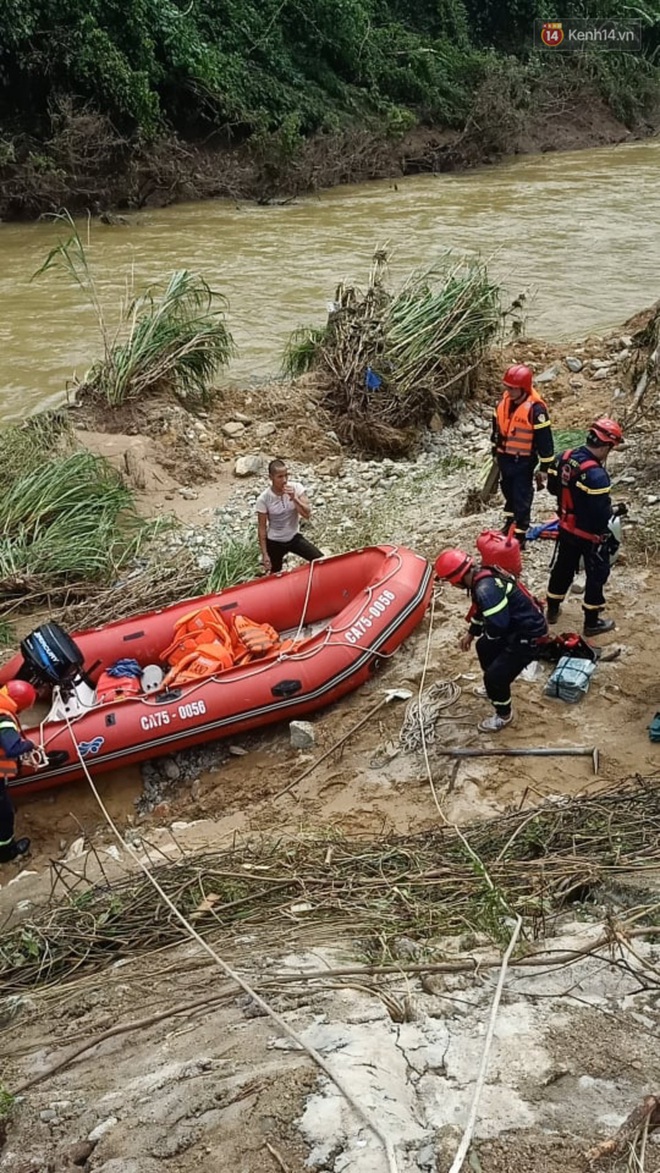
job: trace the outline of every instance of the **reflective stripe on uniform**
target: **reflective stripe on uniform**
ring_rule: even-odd
[[[551,427],[551,423],[549,419],[545,419],[544,421],[538,422],[533,425],[534,430],[536,430],[547,427]]]
[[[9,839],[2,841],[0,841],[0,847],[3,847],[11,845],[11,844],[14,840],[14,836],[12,835]]]
[[[486,618],[498,613],[504,609],[505,609],[508,604],[508,597],[513,589],[513,583],[502,583],[501,580],[495,579],[495,580],[499,586],[503,587],[505,593],[503,599],[498,603],[492,607],[482,612],[483,617]]]
[[[576,487],[581,489],[584,492],[590,495],[602,495],[610,493],[612,486],[608,486],[600,488],[591,488],[579,481],[575,482]]]
[[[506,597],[493,607],[483,611],[483,617],[485,618],[490,617],[496,614],[505,609],[508,604],[507,598]]]

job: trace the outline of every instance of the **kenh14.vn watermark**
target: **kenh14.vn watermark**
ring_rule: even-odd
[[[590,49],[598,49],[623,52],[639,52],[642,47],[641,21],[606,21],[583,18],[558,21],[535,21],[535,47],[555,51],[570,51]]]

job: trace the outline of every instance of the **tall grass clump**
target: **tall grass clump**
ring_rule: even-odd
[[[312,369],[318,373],[325,388],[323,406],[334,416],[336,429],[343,440],[365,450],[394,455],[410,450],[419,427],[427,424],[434,413],[455,419],[461,401],[469,397],[476,383],[476,369],[503,320],[499,286],[490,279],[485,263],[477,259],[459,259],[447,254],[423,270],[415,270],[396,292],[386,287],[387,255],[381,248],[376,254],[365,290],[343,282],[337,288],[332,309],[324,329],[302,328],[292,334],[284,356],[284,371],[293,376]]]
[[[258,576],[261,568],[260,551],[253,533],[246,533],[240,536],[232,537],[222,543],[213,567],[210,572],[205,586],[205,593],[216,593],[240,583],[250,581]]]
[[[156,393],[169,392],[207,402],[215,374],[228,363],[235,352],[234,342],[224,319],[228,303],[222,295],[213,291],[201,275],[184,269],[173,272],[164,285],[155,285],[140,294],[130,296],[119,306],[118,323],[110,328],[78,229],[69,214],[65,212],[56,217],[69,228],[70,236],[53,247],[35,276],[54,269],[64,273],[78,285],[94,309],[103,341],[103,357],[93,364],[77,388],[81,394],[101,400],[114,409],[129,401],[138,401]]]
[[[73,451],[75,444],[74,429],[66,410],[49,410],[31,416],[19,424],[11,425],[0,432],[0,488],[4,491],[20,476],[42,467],[51,457]]]
[[[20,477],[0,496],[0,592],[12,596],[27,594],[45,595],[71,584],[108,582],[124,566],[137,556],[163,522],[150,522],[138,517],[131,491],[123,483],[119,473],[103,458],[83,450],[50,460]]]

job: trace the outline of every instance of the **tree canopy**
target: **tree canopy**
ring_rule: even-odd
[[[168,128],[193,139],[221,131],[231,141],[289,126],[301,134],[334,129],[369,114],[399,122],[404,111],[417,119],[457,126],[464,117],[472,93],[489,68],[495,55],[530,57],[534,19],[544,14],[540,0],[4,0],[0,8],[0,121],[4,134],[28,133],[46,139],[54,111],[63,99],[91,107],[110,117],[123,134],[138,132],[148,138]],[[554,16],[640,17],[644,20],[650,53],[658,44],[658,20],[647,0],[631,5],[612,0],[558,5]]]

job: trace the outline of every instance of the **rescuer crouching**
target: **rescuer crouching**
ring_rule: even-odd
[[[476,637],[476,650],[483,673],[484,690],[496,711],[478,724],[478,731],[484,733],[497,733],[513,721],[511,684],[538,655],[539,644],[547,639],[548,629],[542,606],[515,577],[496,568],[477,566],[470,555],[459,549],[449,549],[440,554],[435,563],[436,576],[454,586],[468,591],[472,604],[466,617],[468,628],[459,641],[462,650],[467,651]]]

